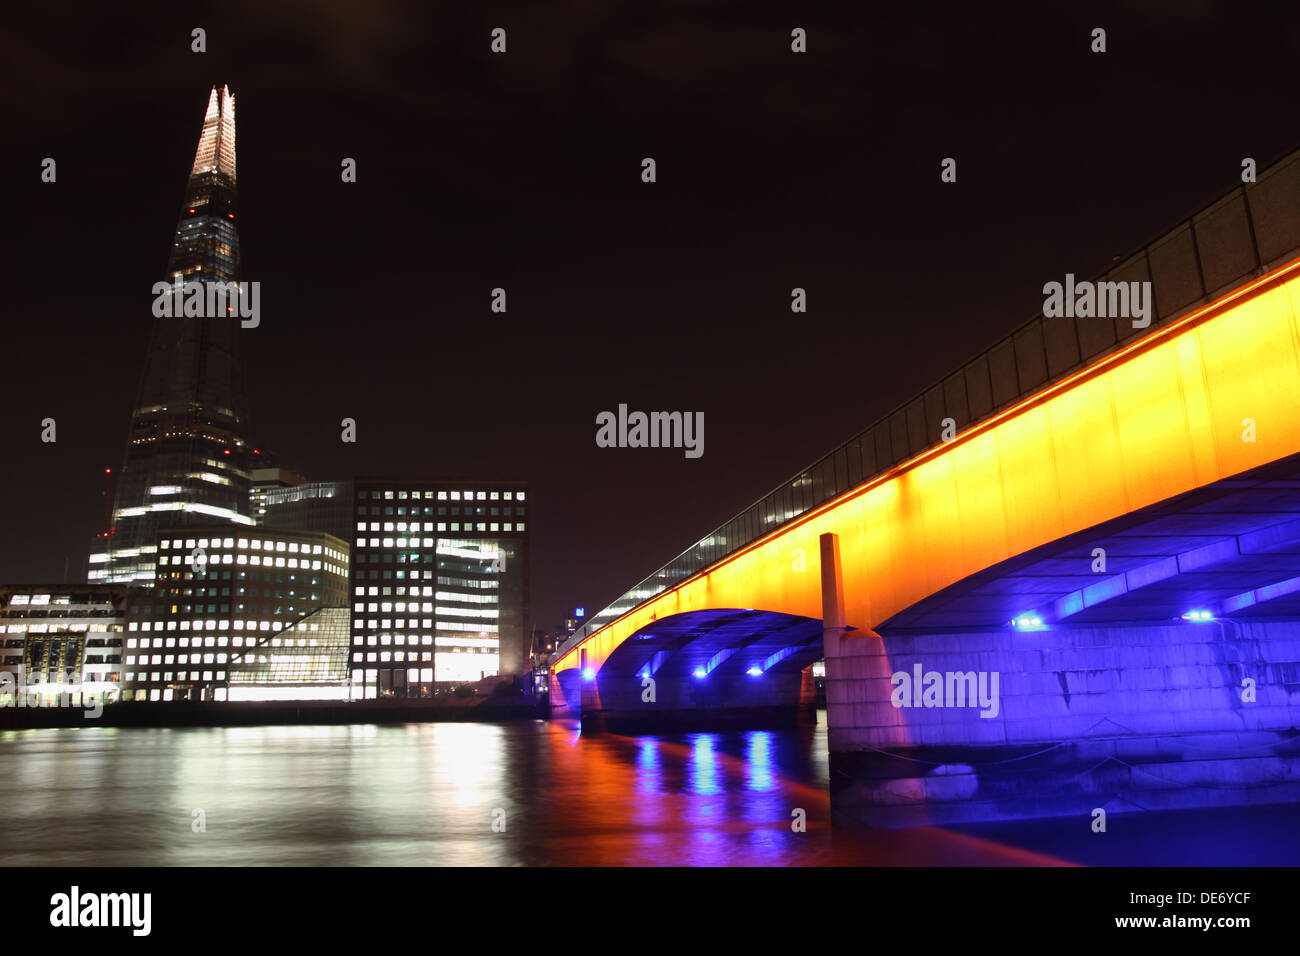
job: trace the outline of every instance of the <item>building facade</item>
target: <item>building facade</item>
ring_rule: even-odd
[[[522,674],[526,670],[530,639],[529,604],[528,494],[525,481],[434,480],[363,478],[355,481],[351,586],[353,698],[430,698],[442,687],[500,674]]]
[[[250,485],[249,512],[255,524],[264,524],[268,494],[271,490],[292,488],[303,483],[303,477],[294,470],[267,465],[263,467],[255,467],[250,473]],[[254,462],[260,466],[264,463]],[[256,457],[261,457],[259,452]]]
[[[151,583],[155,572],[154,549],[160,527],[219,522],[249,525],[249,472],[251,453],[247,443],[241,319],[238,313],[208,316],[159,316],[156,309],[122,465],[118,472],[110,525],[90,559],[89,581]],[[227,88],[211,93],[165,276],[174,288],[195,281],[206,290],[211,283],[233,281],[239,278],[240,253],[236,201],[235,100]]]
[[[225,686],[217,689],[217,698],[232,701],[346,700],[351,698],[351,686],[348,679],[348,661],[350,646],[350,609],[344,605],[320,608],[256,644],[232,651]]]
[[[226,700],[233,662],[244,665],[259,663],[245,654],[255,648],[279,650],[282,633],[323,608],[348,606],[349,543],[324,533],[241,529],[219,526],[164,528],[157,539],[158,575],[152,593],[129,605],[123,656],[123,697],[130,701]]]
[[[293,485],[264,486],[258,489],[258,524],[266,527],[285,530],[309,530],[324,531],[346,540],[351,540],[354,516],[354,483],[350,481],[304,481]]]
[[[0,586],[0,671],[9,675],[0,698],[5,698],[25,686],[28,699],[43,705],[82,706],[89,695],[107,704],[119,700],[121,686],[123,641],[128,599],[141,593],[118,585],[91,585]],[[2,705],[12,701],[0,699]]]

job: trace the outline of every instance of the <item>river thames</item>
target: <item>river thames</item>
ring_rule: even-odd
[[[0,730],[0,864],[7,866],[238,865],[827,865],[1296,864],[1300,814],[1294,806],[1190,813],[1113,815],[1108,834],[1093,834],[1086,820],[1034,821],[947,829],[831,830],[825,716],[817,728],[658,737],[582,736],[572,721],[231,728]]]

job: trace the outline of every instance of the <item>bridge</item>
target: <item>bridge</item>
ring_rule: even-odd
[[[1098,282],[1150,283],[1151,319],[1038,316],[831,452],[682,553],[592,618],[559,649],[551,673],[553,707],[581,716],[584,730],[647,731],[808,721],[813,703],[810,664],[825,659],[832,812],[836,825],[904,825],[1078,814],[1086,826],[1106,813],[1294,800],[1300,797],[1300,374],[1300,156],[1297,150],[1112,267]]]

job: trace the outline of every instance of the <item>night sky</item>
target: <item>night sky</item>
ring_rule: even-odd
[[[0,120],[7,231],[3,352],[0,582],[55,581],[83,581],[94,534],[104,528],[103,468],[119,468],[150,326],[151,285],[162,277],[211,85],[229,84],[236,97],[243,278],[262,282],[261,326],[246,333],[252,442],[315,480],[370,474],[527,479],[530,483],[534,627],[553,627],[575,603],[593,612],[780,482],[1038,312],[1044,281],[1091,277],[1239,183],[1243,156],[1265,166],[1300,143],[1296,109],[1300,30],[1280,7],[1189,0],[1052,9],[978,4],[538,3],[258,3],[45,5],[7,13],[0,35],[8,73]],[[705,451],[597,449],[595,417],[623,401],[633,409],[705,412]],[[807,289],[808,315],[790,313],[792,287]],[[940,183],[942,158],[957,158],[958,183]],[[340,182],[342,157],[358,160],[358,183]],[[358,443],[340,442],[341,418],[357,419]],[[57,159],[58,183],[39,182],[43,157]],[[489,32],[506,28],[508,53],[492,55]],[[193,27],[206,28],[208,53],[189,52]],[[808,53],[790,52],[791,28],[807,30]],[[1107,29],[1107,53],[1089,52],[1093,27]],[[40,442],[42,418],[57,419],[57,444]],[[495,286],[507,289],[508,313],[488,310]],[[641,182],[641,158],[657,160],[658,183]]]

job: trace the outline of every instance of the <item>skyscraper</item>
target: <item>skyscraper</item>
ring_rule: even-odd
[[[249,448],[245,439],[246,421],[240,317],[237,313],[213,317],[158,316],[156,308],[149,345],[117,484],[106,549],[90,556],[90,581],[151,583],[154,579],[157,535],[160,528],[218,522],[249,525]],[[207,293],[209,283],[237,281],[240,261],[236,201],[235,102],[228,89],[213,86],[167,269],[167,282],[177,286],[199,281]]]

